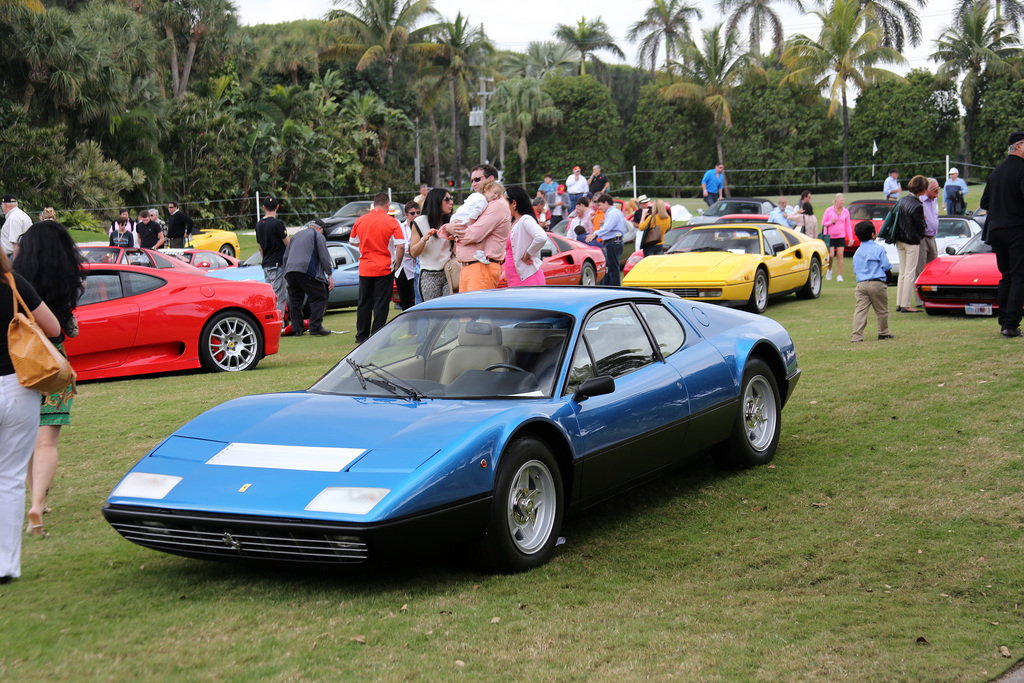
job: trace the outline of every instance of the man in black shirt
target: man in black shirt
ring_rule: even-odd
[[[284,252],[290,240],[285,225],[276,215],[279,208],[279,200],[273,196],[268,196],[263,199],[264,218],[257,223],[255,232],[260,252],[262,256],[262,265],[266,282],[272,285],[277,299],[277,306],[283,315],[288,300],[283,265]],[[283,318],[286,324],[288,319]]]
[[[1008,141],[1008,156],[990,175],[980,201],[980,207],[988,211],[983,238],[992,247],[1001,276],[998,288],[999,321],[1003,338],[1022,337],[1020,326],[1024,304],[1024,131],[1010,134]]]
[[[610,183],[606,176],[602,173],[599,165],[593,165],[592,174],[589,179],[589,191],[592,197],[596,197],[600,194],[607,191],[610,186]]]
[[[185,237],[191,238],[194,230],[194,222],[189,216],[179,209],[178,205],[174,202],[168,202],[169,218],[167,222],[167,235],[171,248],[181,248],[185,246]]]
[[[138,215],[138,220],[136,224],[136,231],[138,235],[139,244],[142,248],[153,249],[159,249],[165,242],[162,226],[151,220],[149,210],[141,210]]]

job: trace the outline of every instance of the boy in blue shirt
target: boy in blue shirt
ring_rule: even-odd
[[[861,243],[853,257],[853,268],[857,283],[855,293],[855,306],[851,342],[855,343],[864,341],[863,333],[866,326],[868,308],[874,308],[877,318],[878,340],[894,339],[888,327],[888,307],[887,284],[888,275],[891,265],[882,246],[875,241],[875,229],[872,221],[861,221],[855,225],[854,232]]]

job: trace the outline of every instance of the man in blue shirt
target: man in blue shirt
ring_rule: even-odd
[[[780,197],[778,201],[778,205],[773,209],[768,218],[768,222],[790,228],[794,227],[792,221],[788,218],[787,209],[787,201],[784,197]]]
[[[963,215],[965,211],[965,197],[969,192],[968,186],[964,180],[959,178],[958,169],[954,167],[950,169],[948,179],[943,188],[943,194],[947,215]]]
[[[546,174],[544,177],[544,182],[539,186],[538,190],[545,193],[545,195],[557,191],[557,184],[553,183],[553,178],[551,174]]]
[[[605,192],[595,197],[594,204],[598,209],[604,211],[604,218],[599,230],[587,237],[587,243],[592,242],[596,237],[602,242],[602,246],[606,256],[607,266],[607,274],[602,283],[603,285],[617,286],[621,285],[620,265],[619,263],[623,246],[623,237],[627,229],[626,220],[621,210],[615,207],[613,198]]]
[[[703,198],[706,204],[709,206],[713,205],[718,199],[724,183],[724,163],[719,163],[713,169],[709,169],[704,175],[701,182]]]
[[[900,184],[897,179],[898,177],[898,170],[894,168],[889,171],[889,175],[884,182],[883,187],[884,199],[889,200],[898,200],[902,189]]]
[[[857,282],[855,293],[855,306],[851,342],[863,342],[868,308],[874,308],[877,318],[878,340],[885,340],[894,338],[888,327],[887,271],[891,270],[891,265],[883,247],[875,239],[875,229],[871,221],[860,221],[854,228],[854,232],[861,244],[853,256],[853,267]]]

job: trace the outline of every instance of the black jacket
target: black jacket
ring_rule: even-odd
[[[1024,158],[1014,155],[1010,155],[993,170],[989,177],[980,201],[980,207],[988,212],[984,227],[984,239],[992,231],[1004,229],[1024,230]]]
[[[926,223],[922,204],[918,196],[908,195],[901,198],[897,204],[898,214],[896,237],[898,242],[915,245],[920,244],[926,233]]]
[[[194,223],[192,219],[179,208],[175,213],[171,214],[167,222],[167,229],[166,234],[168,238],[181,238],[187,235],[192,236],[194,229]]]

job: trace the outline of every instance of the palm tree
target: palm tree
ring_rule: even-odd
[[[423,19],[437,14],[430,0],[333,0],[335,5],[344,5],[347,9],[330,11],[328,19],[337,21],[342,33],[341,37],[332,49],[325,52],[325,56],[335,57],[351,55],[360,56],[357,69],[362,70],[377,62],[383,62],[387,70],[389,84],[394,82],[394,67],[405,57],[424,58],[438,54],[437,46],[430,43],[430,36],[439,28],[435,25],[417,26]]]
[[[689,40],[691,19],[702,19],[702,11],[698,5],[688,3],[683,0],[653,0],[652,4],[646,11],[642,19],[633,24],[626,35],[630,42],[641,40],[637,56],[637,66],[643,69],[648,62],[653,76],[660,47],[664,43],[666,53],[665,66],[676,56],[679,43]]]
[[[723,15],[732,12],[726,24],[726,30],[730,32],[737,30],[740,24],[745,18],[749,18],[749,48],[751,53],[759,55],[761,50],[762,30],[771,31],[775,55],[781,57],[784,41],[784,31],[781,19],[772,7],[778,0],[719,0],[718,9]],[[804,8],[802,0],[783,0],[803,12]]]
[[[981,95],[992,77],[1008,73],[1018,77],[1018,70],[1012,61],[1022,54],[1021,45],[1015,34],[1003,34],[1006,28],[1006,22],[994,18],[989,22],[990,2],[982,0],[967,10],[958,13],[955,25],[947,29],[936,42],[936,50],[931,56],[931,60],[940,63],[936,78],[945,81],[961,79],[960,98],[966,113],[964,119],[965,165],[970,168],[973,125],[977,115]]]
[[[494,119],[496,125],[509,132],[519,140],[517,149],[521,164],[521,185],[526,188],[526,164],[529,152],[527,138],[537,124],[546,125],[559,125],[562,120],[562,112],[554,106],[551,98],[543,91],[540,79],[532,78],[514,78],[503,82],[497,86],[493,94],[488,111]]]
[[[722,141],[723,129],[731,127],[731,101],[734,88],[742,79],[750,62],[735,31],[723,31],[723,24],[702,31],[703,47],[691,41],[682,46],[680,60],[670,64],[671,83],[659,91],[666,100],[685,98],[700,103],[712,113],[718,163],[725,164]],[[729,197],[727,184],[723,184],[723,190]]]
[[[180,100],[184,97],[195,61],[198,52],[205,48],[208,43],[216,42],[238,24],[237,9],[231,0],[170,0],[153,4],[154,18],[163,29],[167,40],[173,97]],[[184,57],[179,59],[179,52],[184,49]]]
[[[843,181],[844,193],[849,191],[848,154],[849,123],[848,91],[852,86],[862,90],[872,83],[902,79],[896,73],[877,67],[881,64],[904,64],[906,60],[894,49],[883,46],[884,37],[881,27],[870,10],[862,8],[859,0],[835,0],[828,11],[819,10],[813,12],[823,24],[817,42],[802,34],[793,37],[783,56],[783,61],[790,72],[780,83],[803,82],[819,90],[829,89],[830,106],[828,112],[830,117],[841,109],[843,121]]]
[[[574,75],[578,61],[578,56],[573,48],[563,43],[533,41],[528,44],[527,51],[523,53],[512,52],[505,55],[499,68],[503,76],[510,77],[544,78],[550,76]]]
[[[599,64],[600,62],[593,53],[602,50],[609,52],[618,57],[624,59],[625,55],[615,42],[609,31],[606,23],[599,18],[588,20],[583,16],[575,26],[559,24],[555,27],[554,37],[576,50],[580,56],[580,75],[586,75],[586,63],[588,56]]]
[[[995,20],[1002,20],[1007,27],[1011,28],[1015,31],[1019,30],[1020,26],[1024,21],[1024,0],[994,0]],[[980,3],[975,0],[960,0],[954,15],[954,25],[959,25],[963,23],[964,15],[979,8]],[[991,3],[986,3],[991,8]]]
[[[495,50],[481,27],[470,25],[468,19],[459,12],[453,21],[442,21],[438,26],[435,37],[438,54],[429,66],[422,68],[417,75],[418,79],[428,81],[443,81],[447,86],[452,108],[452,133],[454,145],[454,179],[461,186],[461,139],[459,131],[460,114],[468,112],[471,97],[479,77],[493,75],[493,71],[487,65]]]
[[[927,0],[859,0],[862,8],[871,10],[881,29],[883,35],[882,46],[894,48],[902,53],[908,38],[911,45],[916,46],[920,44],[922,36],[920,20],[915,9],[912,5],[916,4],[918,9],[926,8]]]

